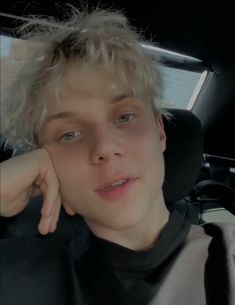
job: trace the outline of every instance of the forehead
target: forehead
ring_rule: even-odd
[[[98,65],[85,67],[76,62],[67,66],[63,75],[60,82],[60,95],[62,99],[71,95],[76,95],[82,97],[91,96],[89,97],[104,98],[110,98],[118,94],[130,92],[131,94],[131,88],[121,80],[121,76],[116,73],[115,72],[114,68],[106,69],[105,67]]]
[[[47,112],[47,117],[45,117],[46,122],[50,116],[59,112],[74,111],[81,111],[85,110],[89,111],[95,107],[99,110],[104,106],[110,105],[110,101],[121,100],[121,97],[128,97],[133,96],[133,90],[123,81],[121,76],[114,69],[110,68],[108,69],[101,65],[85,66],[80,65],[78,62],[74,62],[67,65],[63,72],[57,78],[55,77],[48,85],[44,93]]]

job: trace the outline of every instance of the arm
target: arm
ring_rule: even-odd
[[[58,180],[49,155],[45,149],[38,149],[31,152],[10,159],[0,164],[1,177],[0,190],[0,215],[4,217],[11,217],[21,212],[27,205],[30,197],[42,193],[44,198],[41,213],[41,217],[38,228],[41,234],[46,234],[49,232],[54,232],[56,228],[61,205]]]

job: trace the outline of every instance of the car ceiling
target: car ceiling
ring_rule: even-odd
[[[105,8],[110,7],[123,10],[126,15],[137,28],[142,29],[147,39],[151,39],[159,44],[159,46],[163,47],[202,59],[206,64],[218,67],[228,65],[233,58],[235,51],[235,47],[231,45],[231,40],[234,35],[234,22],[232,14],[233,9],[224,4],[219,4],[217,8],[215,3],[213,3],[213,8],[208,9],[203,5],[198,2],[187,5],[173,4],[167,1],[163,3],[154,1],[143,1],[109,0],[103,1],[87,1],[90,7],[95,6],[99,3],[100,7]],[[32,14],[40,14],[54,16],[59,19],[63,18],[64,13],[62,8],[65,2],[48,0],[44,2],[39,0],[27,1],[13,1],[9,0],[4,2],[4,7],[0,10],[5,13],[22,16],[26,16]],[[3,31],[15,26],[11,19],[4,18]],[[71,1],[65,1],[75,5],[82,1]]]

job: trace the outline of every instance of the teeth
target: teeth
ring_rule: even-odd
[[[103,190],[105,190],[117,188],[122,185],[126,183],[128,180],[129,179],[124,179],[126,180],[121,180],[112,184],[110,184],[110,185],[103,188]]]
[[[127,179],[123,180],[122,180],[115,183],[109,186],[113,187],[121,185],[127,182]]]

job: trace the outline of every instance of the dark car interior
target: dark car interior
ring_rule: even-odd
[[[202,66],[209,71],[206,79],[191,110],[169,109],[173,116],[171,120],[164,119],[167,138],[167,148],[165,153],[166,171],[164,186],[164,194],[169,210],[177,208],[181,213],[185,213],[192,223],[199,224],[209,221],[206,216],[213,215],[212,220],[235,222],[235,119],[235,62],[234,58],[235,50],[233,39],[235,32],[232,10],[228,5],[222,4],[218,7],[207,9],[198,3],[194,6],[182,7],[168,3],[154,3],[146,0],[144,6],[142,2],[120,1],[109,1],[88,1],[91,8],[98,5],[103,8],[111,7],[117,9],[121,9],[134,25],[143,31],[146,38],[156,42],[162,48],[197,58],[201,60],[200,65],[195,65],[185,62],[174,62],[160,57],[161,63],[173,67],[181,66],[182,69],[197,70]],[[2,24],[1,35],[16,37],[15,28],[22,22],[21,17],[40,14],[53,16],[59,19],[63,18],[62,2],[49,0],[44,3],[40,0],[35,1],[7,1],[1,9]],[[37,219],[31,218],[31,225],[23,220],[28,218],[31,209],[39,208],[40,204],[32,204],[19,215],[12,219],[10,231],[20,235],[27,231],[29,226],[36,228]],[[8,159],[14,154],[14,150],[2,134],[1,143],[1,161]],[[76,7],[77,1],[68,1]],[[40,197],[33,200],[40,201]],[[20,17],[16,20],[14,16]]]

